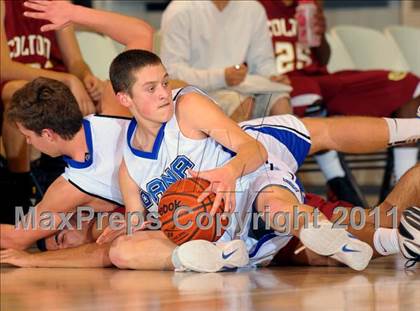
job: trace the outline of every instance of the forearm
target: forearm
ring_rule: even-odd
[[[36,78],[40,77],[44,77],[57,80],[62,82],[67,85],[69,85],[71,79],[71,75],[66,73],[51,71],[53,70],[47,70],[35,68],[21,63],[10,60],[2,60],[1,73],[1,81],[22,80],[31,81]]]
[[[90,69],[86,63],[81,59],[78,59],[71,62],[67,65],[69,72],[78,78],[82,81],[86,75],[91,74],[92,76],[92,73]]]
[[[238,148],[237,155],[226,165],[231,167],[235,173],[236,176],[239,177],[251,173],[266,162],[268,158],[267,152],[264,146],[256,140],[252,141],[244,144]]]
[[[51,229],[47,229],[37,228],[35,223],[35,227],[32,227],[32,223],[28,222],[25,228],[21,226],[17,229],[14,225],[0,224],[0,249],[7,249],[9,248],[22,250],[26,249],[30,247],[38,240],[54,234],[58,230]]]
[[[80,6],[75,6],[71,13],[70,18],[73,23],[87,27],[97,32],[105,34],[114,40],[126,46],[127,49],[134,48],[152,50],[153,46],[153,29],[150,25],[143,21],[133,17],[124,16],[116,13],[92,9]]]
[[[80,245],[79,247],[44,252],[32,254],[30,256],[29,263],[32,267],[77,268],[86,268],[107,267],[112,266],[109,256],[110,243],[99,244],[95,243]]]

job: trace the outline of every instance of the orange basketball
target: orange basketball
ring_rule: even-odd
[[[227,225],[228,220],[221,220],[220,214],[224,211],[224,202],[222,201],[215,216],[211,217],[210,212],[216,195],[212,192],[205,200],[200,203],[196,200],[209,185],[209,181],[199,178],[186,178],[178,181],[171,185],[165,192],[160,201],[158,211],[161,225],[161,229],[170,240],[179,245],[191,240],[204,239],[202,240],[214,241],[218,240],[224,232],[223,226]]]

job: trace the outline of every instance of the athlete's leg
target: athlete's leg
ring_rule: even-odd
[[[251,118],[254,105],[254,101],[252,97],[246,97],[240,104],[233,112],[230,116],[234,121],[239,123],[240,122],[248,120]]]
[[[306,118],[302,119],[310,134],[312,142],[310,154],[323,150],[332,149],[349,153],[364,153],[371,152],[386,148],[391,145],[408,142],[414,142],[420,139],[420,119],[390,119],[363,117],[334,117],[332,118]]]
[[[215,245],[214,243],[202,240],[196,240],[187,242],[178,247],[165,236],[162,231],[140,231],[131,236],[122,236],[113,242],[109,254],[111,262],[118,267],[124,269],[153,270],[173,270],[182,271],[213,272],[222,271],[224,267],[233,268],[242,267],[247,265],[249,260],[247,250],[243,241],[239,240],[233,240],[229,242]],[[230,254],[230,256],[224,256],[224,254]]]
[[[5,115],[3,125],[2,133],[6,156],[8,163],[8,167],[11,172],[20,173],[25,173],[29,172],[29,155],[28,146],[26,143],[25,138],[14,124],[10,123],[6,117],[7,111],[10,105],[13,94],[27,83],[27,81],[19,80],[11,81],[6,84],[2,90],[1,99],[5,107]]]
[[[351,213],[351,208],[343,208],[337,209],[331,215],[330,220],[336,224],[345,226],[346,230],[361,240],[369,244],[374,250],[374,257],[389,255],[399,253],[397,233],[397,226],[400,221],[402,212],[410,206],[420,206],[420,183],[417,181],[420,180],[420,164],[411,169],[404,175],[384,201],[374,210],[368,210],[360,209]],[[321,206],[321,211],[324,211]]]
[[[300,239],[304,245],[312,251],[320,255],[327,256],[346,264],[356,270],[363,270],[369,262],[372,255],[372,250],[370,246],[365,243],[353,238],[343,229],[336,229],[332,228],[332,224],[323,213],[316,214],[315,209],[309,205],[301,204],[295,195],[289,190],[285,188],[277,186],[269,186],[259,193],[256,200],[257,210],[262,213],[269,212],[269,224],[271,228],[277,231],[291,234]]]
[[[113,264],[119,268],[124,269],[155,270],[173,270],[174,268],[171,258],[176,245],[169,240],[161,231],[155,230],[157,231],[139,231],[130,236],[121,236],[112,243],[109,254],[110,259]]]
[[[290,114],[292,113],[292,109],[289,98],[282,97],[280,98],[278,98],[272,105],[269,112],[269,115],[273,115]]]

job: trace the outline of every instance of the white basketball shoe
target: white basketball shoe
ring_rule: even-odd
[[[317,226],[311,224],[306,228],[301,229],[299,237],[304,246],[318,254],[324,256],[328,256],[340,262],[345,264],[351,268],[358,271],[364,270],[368,265],[373,254],[373,251],[369,244],[359,240],[353,236],[344,229],[340,228],[333,228],[332,222],[319,222]]]
[[[226,243],[214,243],[203,240],[194,240],[184,243],[175,249],[172,256],[172,261],[175,267],[175,271],[215,272],[238,268],[246,266],[249,262],[248,252],[245,243],[241,240],[233,240]]]

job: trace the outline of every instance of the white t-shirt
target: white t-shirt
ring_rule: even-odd
[[[225,68],[246,62],[248,66],[248,73],[267,77],[277,74],[273,52],[267,25],[268,23],[265,11],[261,4],[255,1],[230,1],[221,12],[211,1],[172,1],[163,14],[161,25],[162,39],[161,58],[169,73],[174,78],[180,79],[209,91],[226,88],[224,73]]]

